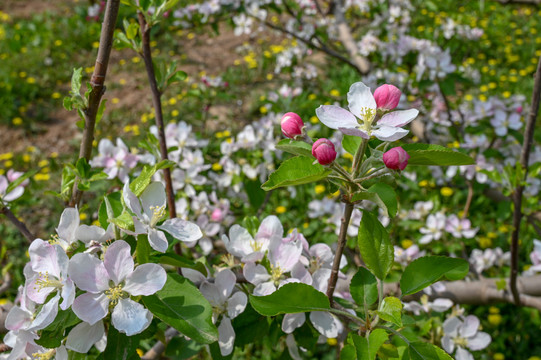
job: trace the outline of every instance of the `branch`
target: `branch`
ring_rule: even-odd
[[[9,289],[11,285],[12,281],[11,277],[8,271],[6,273],[3,278],[3,282],[0,286],[0,295]]]
[[[495,0],[503,4],[524,4],[539,5],[541,4],[541,0]]]
[[[32,242],[35,238],[36,240],[36,236],[30,232],[24,223],[19,220],[18,219],[11,211],[8,207],[5,206],[0,208],[0,214],[4,214],[10,221],[29,242]]]
[[[154,346],[141,357],[142,360],[153,360],[158,359],[162,356],[160,355],[165,351],[166,345],[160,341],[158,341]],[[166,342],[169,342],[172,338],[178,334],[177,330],[173,328],[168,328],[165,332],[165,336]]]
[[[457,304],[462,304],[485,305],[495,303],[514,303],[514,299],[509,290],[498,290],[497,285],[498,279],[492,279],[489,278],[476,281],[464,281],[442,282],[446,290],[437,293],[433,292],[429,297],[430,301],[439,298],[446,298],[451,300]],[[519,291],[519,298],[522,305],[534,308],[541,310],[541,279],[541,275],[526,277],[517,277],[517,288]],[[400,295],[400,288],[398,283],[386,283],[384,293]],[[419,300],[423,293],[423,291],[412,295],[405,296],[402,300],[407,301]]]
[[[527,178],[530,152],[533,144],[533,136],[535,128],[541,95],[541,56],[537,67],[530,111],[524,132],[524,140],[520,160],[520,164],[524,172],[524,178],[519,180],[516,189],[513,195],[514,210],[513,217],[513,230],[511,238],[511,263],[510,286],[516,305],[520,305],[520,299],[516,281],[518,274],[519,250],[519,233],[522,217],[522,201],[524,186],[523,184]]]
[[[92,89],[89,98],[89,103],[88,108],[84,110],[85,124],[83,133],[83,137],[80,147],[79,158],[84,158],[88,161],[91,157],[95,126],[97,113],[100,105],[101,99],[105,91],[105,87],[104,83],[113,42],[114,31],[119,9],[120,0],[108,0],[106,6],[104,18],[101,31],[99,47],[94,69],[90,84]],[[78,188],[78,181],[75,181],[71,198],[68,205],[70,207],[74,207],[79,203],[83,193]]]

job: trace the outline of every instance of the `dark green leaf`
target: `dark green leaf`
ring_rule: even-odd
[[[411,360],[452,360],[452,357],[440,348],[432,344],[423,342],[411,342],[409,346],[408,350]]]
[[[408,161],[408,165],[433,165],[440,166],[463,165],[470,165],[475,164],[475,161],[469,156],[460,152],[454,151],[448,148],[439,145],[414,143],[416,144],[406,144],[401,146],[410,156]]]
[[[159,254],[157,259],[160,264],[165,264],[175,266],[181,268],[189,268],[201,272],[204,276],[208,276],[207,270],[202,262],[195,262],[173,253],[166,253],[164,254]]]
[[[362,138],[357,136],[345,135],[344,134],[342,141],[342,147],[350,154],[354,156],[358,150],[362,142]]]
[[[246,194],[248,195],[249,202],[253,209],[258,210],[263,203],[265,199],[266,195],[265,191],[261,189],[261,181],[257,180],[248,180],[244,182]]]
[[[47,348],[55,348],[60,346],[63,339],[66,335],[66,329],[79,323],[80,321],[70,308],[67,310],[59,310],[57,315],[55,319],[51,324],[41,331],[40,338],[41,339],[35,340],[37,344]]]
[[[387,212],[389,217],[395,217],[398,210],[398,205],[397,196],[394,190],[391,186],[386,184],[382,182],[378,182],[366,190],[369,192],[376,193],[386,206],[383,210]]]
[[[114,326],[110,326],[108,330],[107,345],[105,350],[103,354],[103,358],[105,359],[126,360],[139,359],[137,352],[137,348],[139,343],[139,335],[129,336],[124,335],[126,334],[121,333],[114,328]]]
[[[330,174],[331,170],[318,164],[313,164],[314,160],[303,156],[297,156],[283,162],[278,169],[269,176],[269,180],[261,186],[266,191],[281,187],[304,184],[317,181],[325,178]]]
[[[390,241],[387,231],[378,220],[376,216],[364,210],[359,230],[358,237],[359,250],[366,265],[380,280],[384,279],[391,267],[394,257],[394,249]]]
[[[320,292],[313,287],[302,283],[290,283],[283,286],[272,294],[265,296],[256,296],[250,295],[250,303],[257,312],[263,315],[270,316],[287,313],[297,313],[315,311],[323,311],[330,310],[330,306],[329,301],[326,295]]]
[[[350,292],[353,298],[357,304],[361,306],[365,306],[372,305],[378,298],[378,294],[377,281],[373,274],[368,270],[366,268],[360,267],[356,274],[352,277],[350,284]]]
[[[297,141],[289,139],[282,139],[276,144],[276,148],[283,151],[296,155],[307,157],[312,159],[312,163],[314,158],[312,155],[312,146],[307,143],[301,141]]]

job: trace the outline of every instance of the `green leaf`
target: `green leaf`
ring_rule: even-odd
[[[289,139],[281,139],[276,145],[276,149],[277,149],[296,155],[307,157],[312,159],[312,163],[314,158],[312,154],[312,146],[307,143],[301,141],[297,141]]]
[[[127,336],[114,328],[114,326],[110,326],[108,330],[107,341],[107,345],[104,351],[103,356],[104,359],[114,359],[118,360],[139,359],[139,357],[136,351],[139,344],[139,335]]]
[[[382,182],[378,182],[366,190],[369,192],[376,193],[383,202],[386,208],[382,209],[387,211],[389,217],[395,217],[398,209],[398,205],[397,196],[394,190],[391,186],[386,184]]]
[[[155,316],[185,335],[201,343],[208,344],[212,343],[218,340],[218,332],[216,327],[212,322],[212,307],[199,290],[186,279],[177,274],[168,273],[168,277],[164,288],[153,295],[147,297],[143,297],[143,303]]]
[[[367,200],[373,202],[377,205],[387,214],[388,214],[388,210],[386,205],[376,192],[361,191],[354,194],[351,199],[352,202],[355,202],[363,200]]]
[[[133,231],[134,229],[133,216],[126,211],[124,211],[120,216],[113,218],[109,218],[109,221],[117,226],[122,229],[129,230]]]
[[[403,307],[402,303],[399,298],[393,297],[386,297],[383,301],[381,306],[377,313],[379,317],[386,321],[391,322],[396,325],[400,327],[402,326],[401,312]]]
[[[37,344],[47,348],[55,348],[60,346],[63,339],[65,335],[66,329],[79,323],[80,321],[70,308],[67,310],[59,310],[57,315],[53,322],[41,331],[39,339],[35,340]]]
[[[432,344],[423,342],[411,342],[408,349],[411,360],[452,360],[452,357],[448,354],[442,349]]]
[[[99,208],[98,215],[98,219],[101,227],[105,229],[109,226],[109,219],[117,217],[121,215],[123,210],[123,207],[121,199],[121,193],[117,191],[117,192],[112,193],[105,196],[104,199]]]
[[[362,137],[348,135],[344,135],[342,141],[342,147],[349,153],[354,156],[358,150],[362,141]]]
[[[73,109],[72,98],[70,97],[64,97],[63,102],[63,106],[66,110],[71,111]]]
[[[139,24],[134,22],[135,23],[130,23],[128,27],[126,29],[126,35],[127,39],[131,40],[135,39],[139,31]]]
[[[75,69],[74,68],[71,80],[71,91],[72,95],[79,95],[82,82],[82,66],[81,68]]]
[[[256,342],[259,339],[261,339],[268,335],[269,331],[269,323],[266,317],[256,312],[250,304],[248,303],[244,311],[238,316],[232,320],[232,324],[235,330],[236,336],[235,342],[236,346],[242,347],[248,344]],[[296,337],[298,340],[298,334],[296,331]]]
[[[266,195],[265,191],[261,189],[261,182],[257,179],[251,180],[244,181],[245,191],[248,197],[250,204],[253,209],[258,210],[265,200]]]
[[[77,175],[82,179],[87,179],[91,168],[90,166],[85,158],[79,158],[76,163]]]
[[[358,305],[363,306],[368,305],[372,305],[378,298],[378,294],[377,281],[373,274],[368,270],[366,268],[360,267],[356,274],[352,277],[350,284],[350,292],[353,298]]]
[[[474,159],[467,155],[439,145],[414,143],[416,144],[405,144],[401,146],[410,156],[408,160],[408,165],[433,165],[440,166],[463,165],[470,165],[475,164]]]
[[[147,234],[139,234],[141,235],[137,235],[137,239],[136,252],[137,262],[140,264],[148,263],[151,250]]]
[[[258,313],[267,316],[273,316],[286,313],[298,313],[314,311],[326,311],[330,310],[330,305],[327,296],[313,287],[302,283],[288,283],[283,286],[273,293],[266,296],[256,296],[250,295],[249,299],[252,306]]]
[[[340,353],[340,360],[356,360],[357,358],[356,350],[355,346],[350,344],[346,344]]]
[[[150,183],[154,174],[159,170],[165,168],[171,167],[175,165],[174,161],[167,160],[163,160],[153,166],[148,165],[144,167],[140,175],[130,183],[130,188],[136,196],[140,196],[146,188]]]
[[[106,107],[107,99],[103,99],[101,102],[96,115],[96,121],[95,126],[97,126],[101,120],[102,118]]]
[[[452,281],[464,278],[468,273],[469,269],[469,265],[467,261],[463,259],[440,256],[426,256],[415,260],[407,266],[400,280],[400,285],[402,296],[410,295],[419,291],[436,282],[445,277],[447,279]]]
[[[38,169],[37,169],[26,172],[18,178],[9,184],[5,190],[5,194],[8,194],[14,189],[27,179],[35,175],[38,171]]]
[[[203,263],[199,262],[195,262],[173,253],[165,253],[157,255],[159,264],[165,264],[175,266],[181,268],[188,268],[196,270],[200,272],[205,276],[209,275]]]
[[[302,156],[297,156],[283,162],[278,169],[269,176],[269,180],[262,185],[262,188],[267,191],[281,187],[304,184],[317,181],[326,178],[331,172],[331,170],[318,164],[313,164],[314,159],[312,159]]]
[[[376,216],[364,210],[359,230],[358,237],[359,250],[366,265],[380,280],[384,279],[391,267],[394,257],[394,249],[390,241],[387,231],[378,220]]]

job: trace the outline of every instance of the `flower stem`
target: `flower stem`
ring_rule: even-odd
[[[327,296],[332,307],[333,301],[333,296],[337,282],[340,263],[344,248],[346,244],[347,231],[351,217],[354,206],[351,202],[346,202],[343,216],[341,222],[341,226],[338,241],[337,247],[334,259],[333,264],[331,275],[329,279],[327,291]]]
[[[362,160],[368,144],[368,139],[362,139],[362,141],[356,153],[353,161],[352,170],[352,176],[354,180],[359,174],[361,165],[363,161]]]

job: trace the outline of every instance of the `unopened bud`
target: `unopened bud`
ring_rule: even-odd
[[[321,165],[327,165],[333,162],[336,158],[337,154],[335,150],[334,144],[329,140],[325,138],[321,138],[314,143],[312,147],[312,154],[317,160]]]
[[[383,154],[383,161],[386,167],[393,170],[404,170],[408,163],[410,156],[402,147],[396,147],[389,150]]]
[[[301,135],[304,124],[301,118],[298,114],[291,112],[287,112],[289,113],[284,114],[281,120],[281,129],[284,136],[292,139],[296,136]]]
[[[401,95],[401,91],[396,87],[392,85],[388,84],[384,84],[376,89],[374,93],[374,97],[376,102],[377,108],[383,110],[391,110],[396,108],[400,100]]]

